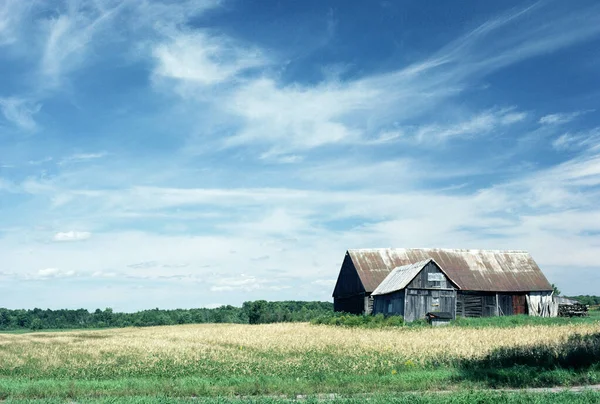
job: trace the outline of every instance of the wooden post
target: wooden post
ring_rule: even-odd
[[[453,291],[454,297],[454,319],[456,319],[457,315],[457,301],[458,297],[457,292],[456,290]]]
[[[501,315],[499,313],[499,296],[497,292],[496,295],[496,316],[497,316]]]

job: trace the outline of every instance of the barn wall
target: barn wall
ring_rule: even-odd
[[[456,291],[453,284],[439,268],[435,263],[429,262],[423,269],[409,284],[406,289],[405,314],[405,321],[413,321],[421,319],[425,319],[425,314],[429,312],[450,312],[454,317],[456,301]],[[429,275],[436,274],[433,276]]]
[[[333,296],[338,298],[354,296],[365,293],[365,290],[359,276],[349,255],[346,255],[342,264],[336,285],[334,289]]]
[[[457,316],[466,317],[486,317],[500,315],[527,314],[526,298],[524,294],[498,293],[498,307],[496,307],[496,294],[494,293],[459,291],[457,298]]]
[[[343,262],[333,294],[334,300],[334,311],[339,312],[344,312],[356,314],[360,314],[365,313],[367,295],[352,261],[348,255],[346,255]]]
[[[364,311],[365,298],[363,294],[344,298],[338,298],[334,297],[334,311],[339,312],[343,312],[357,314],[362,314]]]
[[[437,289],[438,288],[444,289],[445,288],[453,288],[453,286],[444,273],[439,269],[437,265],[431,262],[426,265],[418,275],[411,281],[407,287],[407,289],[433,288]],[[440,281],[430,280],[429,274],[437,274],[441,279]]]
[[[408,322],[425,319],[425,314],[429,312],[447,312],[452,313],[454,318],[456,298],[456,290],[442,290],[420,289],[406,289],[406,303],[404,319]]]
[[[374,296],[373,305],[373,314],[396,315],[400,315],[404,316],[404,310],[405,294],[404,289],[390,294]]]
[[[499,301],[499,315],[513,315],[513,296],[509,294],[500,294],[498,295]]]

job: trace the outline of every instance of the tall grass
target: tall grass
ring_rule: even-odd
[[[405,324],[402,316],[389,316],[387,317],[382,314],[372,315],[358,315],[343,313],[330,313],[330,314],[318,316],[310,321],[311,324],[316,325],[329,325],[349,327],[375,328],[398,327],[404,326]]]
[[[492,327],[395,327],[373,328],[315,326],[306,323],[264,325],[189,325],[52,333],[0,334],[0,399],[12,397],[75,397],[101,395],[132,396],[138,394],[151,395],[167,392],[174,396],[237,394],[251,395],[335,392],[354,393],[417,390],[446,389],[450,385],[481,387],[488,385],[511,385],[510,381],[499,378],[475,378],[471,372],[495,366],[504,359],[502,371],[515,373],[509,363],[532,352],[533,357],[542,357],[537,347],[549,347],[547,361],[553,361],[560,349],[576,341],[583,347],[598,339],[599,323],[523,326],[517,329]],[[600,370],[593,366],[571,369],[567,365],[575,357],[566,355],[566,362],[557,361],[555,367],[536,367],[539,373],[550,375],[548,379],[525,379],[525,384],[544,385],[592,382],[600,375]],[[588,352],[596,352],[595,341]],[[533,366],[519,364],[529,371]]]

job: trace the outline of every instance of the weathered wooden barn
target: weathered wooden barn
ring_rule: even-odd
[[[457,290],[458,288],[433,259],[423,261],[395,268],[372,293],[373,301],[373,314],[381,313],[387,315],[402,315],[406,321],[413,321],[417,319],[424,319],[426,314],[430,312],[449,312],[455,319]]]
[[[353,313],[372,313],[374,298],[372,294],[394,269],[412,265],[432,259],[450,284],[456,286],[456,303],[455,316],[472,317],[519,314],[542,315],[553,315],[552,300],[552,287],[529,253],[520,251],[433,249],[359,249],[347,251],[343,261],[333,294],[335,310]]]

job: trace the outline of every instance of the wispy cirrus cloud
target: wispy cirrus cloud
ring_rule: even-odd
[[[224,57],[219,68],[211,63],[211,55],[244,55],[244,49],[209,33],[203,33],[198,43],[207,42],[206,50],[186,52],[175,42],[160,45],[159,51],[164,63],[158,65],[155,74],[170,76],[179,82],[178,93],[189,86],[189,95],[197,82],[213,83],[228,80],[228,87],[215,89],[212,94],[216,106],[232,123],[225,132],[232,133],[221,141],[228,148],[250,145],[265,150],[258,156],[276,161],[285,155],[291,155],[328,145],[361,143],[375,145],[399,140],[406,131],[403,126],[415,127],[410,122],[439,107],[446,109],[444,104],[466,90],[474,79],[481,78],[499,69],[591,38],[600,33],[595,15],[591,10],[573,10],[554,17],[553,24],[543,23],[549,12],[543,3],[530,6],[511,10],[482,24],[449,43],[431,56],[396,71],[343,81],[330,77],[318,84],[282,83],[276,75],[265,72],[261,76],[237,82],[229,80],[246,67],[261,65],[254,57]],[[469,117],[455,124],[421,126],[417,134],[418,139],[457,139],[490,132],[492,126],[500,127],[524,121],[526,112],[508,112],[500,118],[500,112],[481,111],[471,108]],[[540,22],[531,24],[521,24],[525,19]],[[372,136],[377,131],[381,136]],[[190,44],[184,41],[187,49]]]
[[[0,5],[0,46],[10,45],[16,42],[20,31],[22,18],[26,11],[30,6],[25,2],[17,0],[4,0]]]
[[[561,151],[570,150],[580,150],[595,151],[600,149],[600,128],[595,128],[588,131],[575,132],[575,133],[568,132],[561,135],[552,142],[552,146],[557,150]]]
[[[65,157],[57,164],[61,165],[84,162],[92,160],[101,159],[109,154],[105,152],[98,152],[94,153],[78,153]]]
[[[523,121],[528,115],[524,112],[519,112],[512,109],[504,109],[502,110],[488,110],[471,117],[465,121],[443,125],[439,124],[426,125],[416,129],[414,136],[416,140],[421,142],[428,141],[447,141],[452,139],[479,136],[485,135],[499,128],[509,126]]]
[[[539,119],[539,123],[543,125],[560,125],[565,124],[572,121],[578,117],[592,111],[575,111],[577,112],[566,113],[562,113],[550,114],[543,116]]]
[[[8,98],[0,98],[0,108],[5,119],[19,128],[28,132],[34,132],[38,127],[33,117],[41,110],[41,104],[33,102],[27,99],[14,97]]]
[[[227,37],[214,35],[202,31],[191,33],[177,33],[166,41],[155,46],[152,52],[157,64],[154,74],[159,77],[184,81],[204,86],[219,84],[234,79],[240,74],[250,69],[265,65],[268,61],[265,55],[257,49],[250,49],[239,44]]]
[[[44,21],[45,37],[46,38],[40,63],[40,70],[46,87],[55,87],[60,85],[64,74],[80,66],[86,61],[85,57],[92,43],[93,37],[103,30],[110,30],[112,20],[124,6],[125,2],[114,4],[108,3],[109,7],[95,3],[84,4],[77,2],[68,2],[65,6],[66,10],[55,17],[50,18]]]

